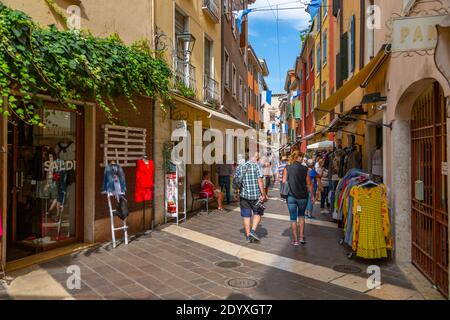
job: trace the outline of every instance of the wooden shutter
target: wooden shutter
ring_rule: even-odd
[[[341,55],[339,52],[336,56],[336,86],[338,90],[342,85],[342,69],[341,65],[342,63],[341,59]]]
[[[185,26],[185,18],[179,11],[175,11],[175,33],[178,34],[182,33],[186,30],[184,30]]]
[[[337,17],[338,15],[338,13],[340,9],[340,0],[333,0],[333,16]]]
[[[354,72],[355,70],[355,66],[356,48],[356,42],[355,44],[356,36],[356,20],[354,15],[352,16],[351,25],[351,71]]]
[[[297,100],[297,101],[294,102],[294,118],[297,120],[301,119],[301,102]]]
[[[341,85],[348,77],[348,33],[344,33],[341,37],[341,48],[340,52],[341,58],[341,72],[340,70],[341,76]]]

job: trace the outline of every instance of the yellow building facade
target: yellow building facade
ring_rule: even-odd
[[[186,86],[195,91],[195,100],[202,103],[208,101],[208,95],[215,95],[215,100],[219,100],[221,84],[221,26],[220,22],[221,8],[219,0],[208,2],[218,6],[204,7],[202,1],[180,0],[154,0],[155,22],[156,47],[165,51],[165,58],[173,67],[175,76],[179,76]],[[191,50],[188,55],[183,55],[183,52]],[[182,35],[191,35],[191,40]]]

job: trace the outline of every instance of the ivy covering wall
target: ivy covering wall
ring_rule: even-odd
[[[102,39],[85,32],[59,30],[54,26],[42,27],[33,22],[31,18],[22,12],[10,9],[0,2],[0,95],[8,99],[9,109],[0,108],[0,113],[7,117],[14,113],[22,120],[32,125],[43,125],[38,110],[44,103],[35,94],[45,94],[51,96],[69,108],[76,108],[69,100],[95,101],[111,121],[122,115],[114,103],[114,96],[126,96],[133,107],[133,95],[141,95],[160,98],[164,101],[170,100],[170,89],[171,69],[162,58],[155,58],[147,42],[143,41],[128,47],[115,35]]]

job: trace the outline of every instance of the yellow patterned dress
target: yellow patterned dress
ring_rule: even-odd
[[[351,193],[354,199],[353,206],[354,218],[352,247],[358,257],[369,259],[387,258],[387,249],[392,248],[392,243],[390,231],[390,224],[388,206],[386,192],[386,187],[383,185],[370,188],[358,186],[352,188]]]

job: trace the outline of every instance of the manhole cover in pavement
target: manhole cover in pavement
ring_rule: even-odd
[[[362,269],[356,266],[350,265],[338,265],[333,267],[333,270],[339,272],[349,274],[354,274],[361,273],[362,271]]]
[[[216,263],[216,266],[222,268],[236,268],[241,266],[241,263],[240,263],[236,261],[221,261]]]
[[[258,283],[255,280],[242,278],[235,278],[237,279],[232,279],[227,282],[230,287],[239,288],[249,288],[256,287]]]

